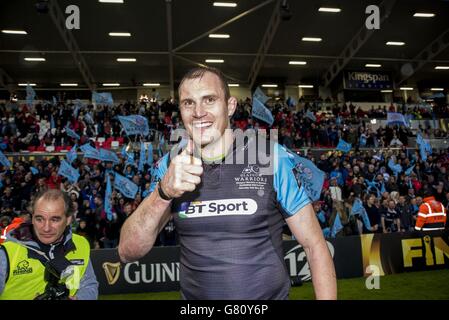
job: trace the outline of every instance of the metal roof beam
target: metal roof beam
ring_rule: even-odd
[[[437,62],[432,59],[449,47],[449,28],[437,38],[428,45],[415,57],[411,63],[411,68],[409,68],[409,72],[401,72],[401,74],[396,80],[397,87],[401,85],[420,69],[425,65],[430,62]]]
[[[366,27],[365,22],[362,27],[358,31],[349,42],[344,49],[337,59],[333,62],[325,73],[323,78],[324,86],[328,87],[337,76],[354,57],[355,55],[360,49],[374,33],[377,30],[368,30]],[[381,14],[380,20],[380,24],[388,18],[396,1],[397,0],[383,0],[379,7]]]
[[[281,19],[281,15],[280,11],[281,7],[281,2],[282,1],[278,0],[275,7],[271,17],[262,40],[257,54],[251,67],[250,72],[248,76],[249,88],[251,89],[254,84],[265,59],[265,55],[266,55],[270,47],[276,33],[278,29]]]
[[[17,89],[17,85],[14,81],[6,72],[3,68],[0,68],[0,86],[6,88],[9,92],[11,95]]]
[[[269,4],[277,0],[268,0],[240,14],[221,24],[209,30],[202,34],[183,44],[175,48],[173,51],[176,52],[185,47],[203,38],[208,36],[209,34],[213,33],[222,28],[248,15]]]
[[[48,3],[49,12],[50,16],[61,36],[72,56],[74,61],[82,76],[85,83],[92,91],[96,89],[96,84],[93,76],[84,58],[80,52],[78,45],[74,36],[71,31],[66,28],[65,22],[66,18],[61,9],[59,5],[57,0],[49,0]]]

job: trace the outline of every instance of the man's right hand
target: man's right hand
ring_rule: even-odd
[[[202,161],[199,159],[193,156],[194,145],[192,140],[189,140],[185,150],[183,151],[171,161],[170,165],[160,184],[163,192],[171,198],[177,198],[181,196],[186,192],[191,192],[195,190],[197,185],[201,183],[201,176],[203,172]]]

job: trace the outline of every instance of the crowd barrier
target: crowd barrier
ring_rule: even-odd
[[[414,271],[445,269],[449,268],[449,238],[441,232],[434,231],[432,232],[421,232],[382,234],[368,234],[360,236],[350,236],[327,239],[327,244],[332,255],[334,262],[338,279],[359,277],[371,275],[383,275]],[[152,292],[171,291],[179,291],[179,246],[172,247],[155,247],[144,257],[137,261],[129,263],[121,263],[116,249],[91,250],[91,257],[96,275],[99,282],[99,294],[118,294]],[[291,277],[299,276],[302,281],[311,281],[311,274],[304,250],[296,241],[284,241],[284,260]]]

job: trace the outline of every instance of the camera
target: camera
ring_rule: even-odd
[[[44,292],[35,298],[34,300],[69,300],[69,291],[64,283],[60,283],[60,274],[52,263],[52,259],[46,263],[45,268],[45,273],[44,277],[47,284]]]

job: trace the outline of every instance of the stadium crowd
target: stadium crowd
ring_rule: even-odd
[[[334,149],[318,153],[308,152],[307,156],[326,174],[320,200],[313,204],[325,236],[336,236],[375,232],[401,232],[413,229],[418,210],[424,196],[433,195],[449,209],[449,151],[441,150],[430,155],[424,160],[418,149],[407,144],[417,136],[406,126],[388,125],[374,130],[370,123],[370,118],[385,118],[388,111],[402,112],[414,119],[432,119],[433,115],[428,109],[418,107],[397,109],[392,105],[389,109],[380,107],[365,111],[351,104],[335,105],[325,112],[318,111],[318,104],[305,103],[303,110],[297,111],[281,100],[270,105],[274,120],[273,128],[279,128],[279,142],[291,149],[326,147]],[[75,232],[85,236],[94,248],[112,248],[117,246],[122,224],[148,194],[152,176],[152,167],[147,162],[140,173],[136,162],[130,164],[122,154],[118,164],[82,157],[80,153],[72,165],[79,170],[80,178],[74,185],[57,173],[63,156],[50,156],[39,160],[22,157],[12,162],[12,169],[2,166],[0,176],[0,228],[5,227],[15,216],[30,220],[29,207],[33,195],[44,188],[61,188],[69,193],[75,207],[75,221],[72,227]],[[150,133],[145,140],[158,146],[161,138],[169,142],[172,130],[181,127],[176,101],[169,99],[160,104],[156,102],[135,104],[129,102],[112,107],[100,105],[95,107],[91,105],[77,106],[71,103],[39,103],[31,107],[14,103],[0,104],[0,148],[1,152],[45,151],[48,146],[57,151],[70,150],[73,145],[89,143],[94,147],[111,148],[112,141],[118,141],[121,148],[134,140],[126,136],[117,116],[138,114],[148,118]],[[132,180],[139,188],[135,199],[127,198],[117,190],[112,191],[112,218],[107,216],[104,204],[107,174],[115,171]],[[233,127],[243,129],[268,129],[266,124],[251,118],[251,100],[240,101],[233,119]],[[173,221],[170,221],[160,235],[156,245],[175,245],[177,241]],[[447,137],[447,133],[441,129],[421,128],[423,138]],[[352,208],[356,199],[361,199],[369,219],[369,223],[358,214],[353,214]],[[340,139],[352,144],[352,150],[346,153],[335,149]],[[438,117],[449,117],[449,109],[445,106],[436,110]],[[78,141],[68,135],[66,127],[70,128],[81,137]],[[333,226],[338,215],[342,225],[337,231]],[[161,154],[157,147],[153,155],[155,164]],[[391,168],[389,163],[393,156],[393,163],[400,166],[400,170]],[[135,160],[139,159],[139,150],[135,150]],[[164,148],[167,152],[171,144],[164,144]],[[103,138],[101,145],[98,138]]]

